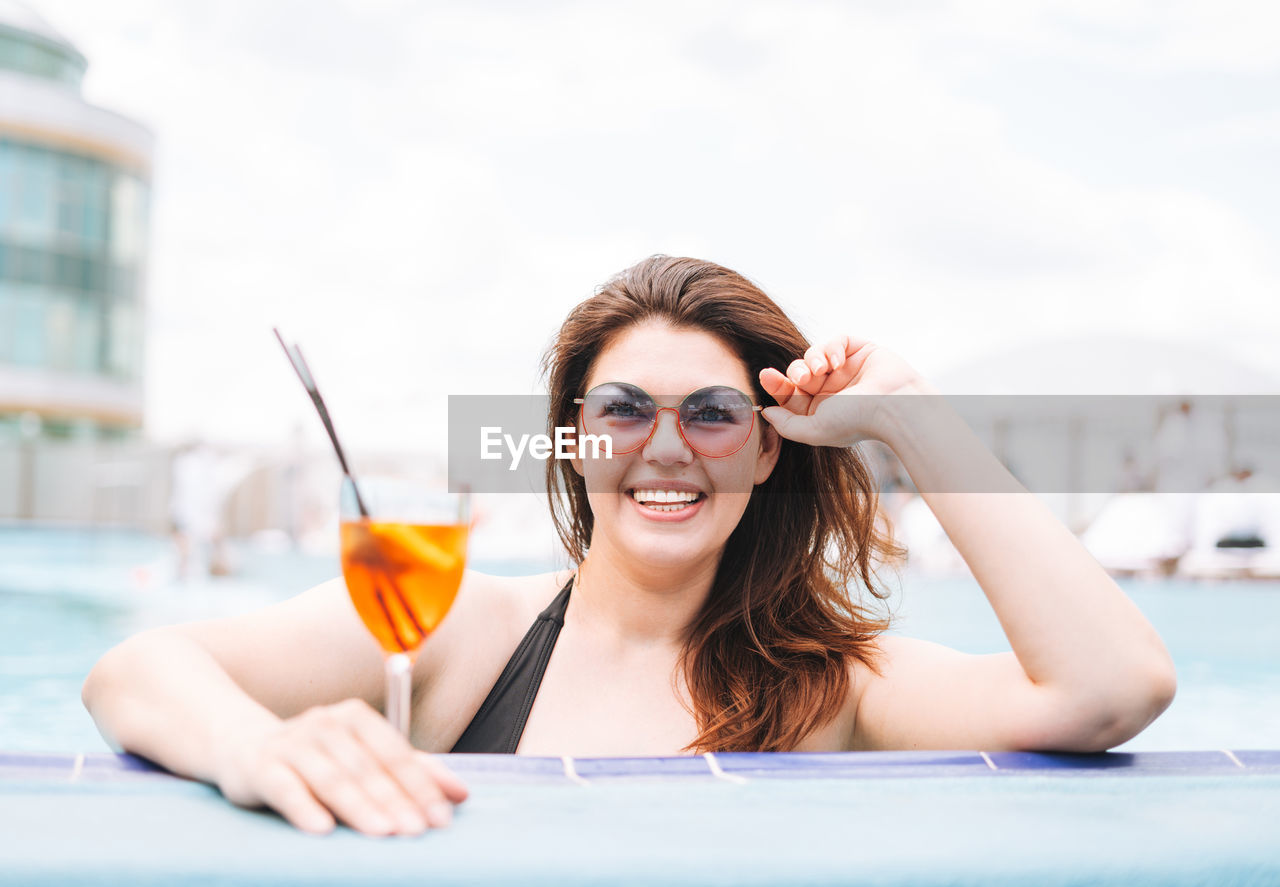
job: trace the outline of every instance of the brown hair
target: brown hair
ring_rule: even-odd
[[[876,618],[850,597],[846,583],[855,576],[882,603],[889,595],[874,588],[875,563],[899,560],[905,552],[877,524],[877,491],[872,474],[857,452],[847,448],[813,447],[782,439],[778,462],[770,477],[753,491],[744,514],[727,541],[708,599],[693,623],[681,656],[699,733],[687,749],[698,751],[787,751],[838,713],[850,688],[849,663],[856,659],[875,669],[873,639],[889,626],[889,618]],[[675,327],[702,330],[721,338],[747,366],[758,403],[774,403],[758,383],[758,372],[765,367],[785,368],[809,346],[804,337],[779,307],[751,282],[723,266],[695,259],[653,256],[617,275],[569,314],[543,360],[550,396],[549,426],[575,424],[575,405],[597,356],[625,329],[647,320],[662,320]],[[583,479],[565,460],[547,460],[547,482],[553,520],[573,562],[581,562],[590,543],[594,520]]]

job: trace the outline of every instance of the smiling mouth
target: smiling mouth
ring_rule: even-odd
[[[678,490],[646,489],[630,489],[627,493],[642,507],[656,511],[669,512],[685,510],[702,499],[706,498],[706,494],[701,492]]]

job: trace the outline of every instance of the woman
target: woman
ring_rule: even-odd
[[[617,434],[614,458],[548,463],[553,513],[576,570],[512,579],[468,573],[452,610],[415,663],[412,747],[378,715],[383,689],[381,662],[338,579],[253,616],[145,632],[108,653],[87,678],[83,698],[109,742],[217,786],[238,805],[269,805],[303,830],[324,832],[340,821],[369,834],[414,833],[445,825],[467,790],[437,759],[417,751],[499,751],[559,755],[667,754],[724,750],[833,750],[955,748],[1097,751],[1127,741],[1169,706],[1176,685],[1171,658],[1151,625],[1047,508],[1014,481],[941,398],[906,396],[936,393],[903,359],[848,335],[810,348],[794,325],[756,286],[724,267],[690,259],[654,257],[622,273],[571,313],[547,357],[552,425],[579,424]],[[852,444],[879,439],[896,453],[979,582],[1006,632],[1014,652],[979,657],[883,632],[886,626],[849,595],[848,584],[873,588],[875,569],[902,554],[877,524],[876,489]]]

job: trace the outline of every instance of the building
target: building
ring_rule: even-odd
[[[26,439],[108,440],[137,437],[143,422],[144,291],[153,136],[142,124],[86,102],[80,92],[88,61],[80,51],[25,4],[0,0],[0,443]]]
[[[1083,529],[1115,493],[1153,491],[1195,493],[1243,468],[1280,478],[1280,457],[1274,443],[1280,436],[1280,382],[1266,371],[1240,361],[1225,347],[1099,333],[1018,343],[938,374],[932,380],[952,401],[1001,461],[1032,491],[1040,495],[1072,529]],[[1185,409],[1195,419],[1178,444],[1168,434],[1171,417]]]

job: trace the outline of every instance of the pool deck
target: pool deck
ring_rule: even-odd
[[[411,838],[369,839],[344,829],[322,838],[300,834],[271,813],[236,809],[209,786],[178,778],[132,756],[0,754],[0,882],[7,884],[509,884],[971,884],[1280,885],[1280,749],[1077,755],[966,751],[827,754],[731,754],[670,758],[535,758],[489,755],[441,755],[472,789],[450,828]]]

